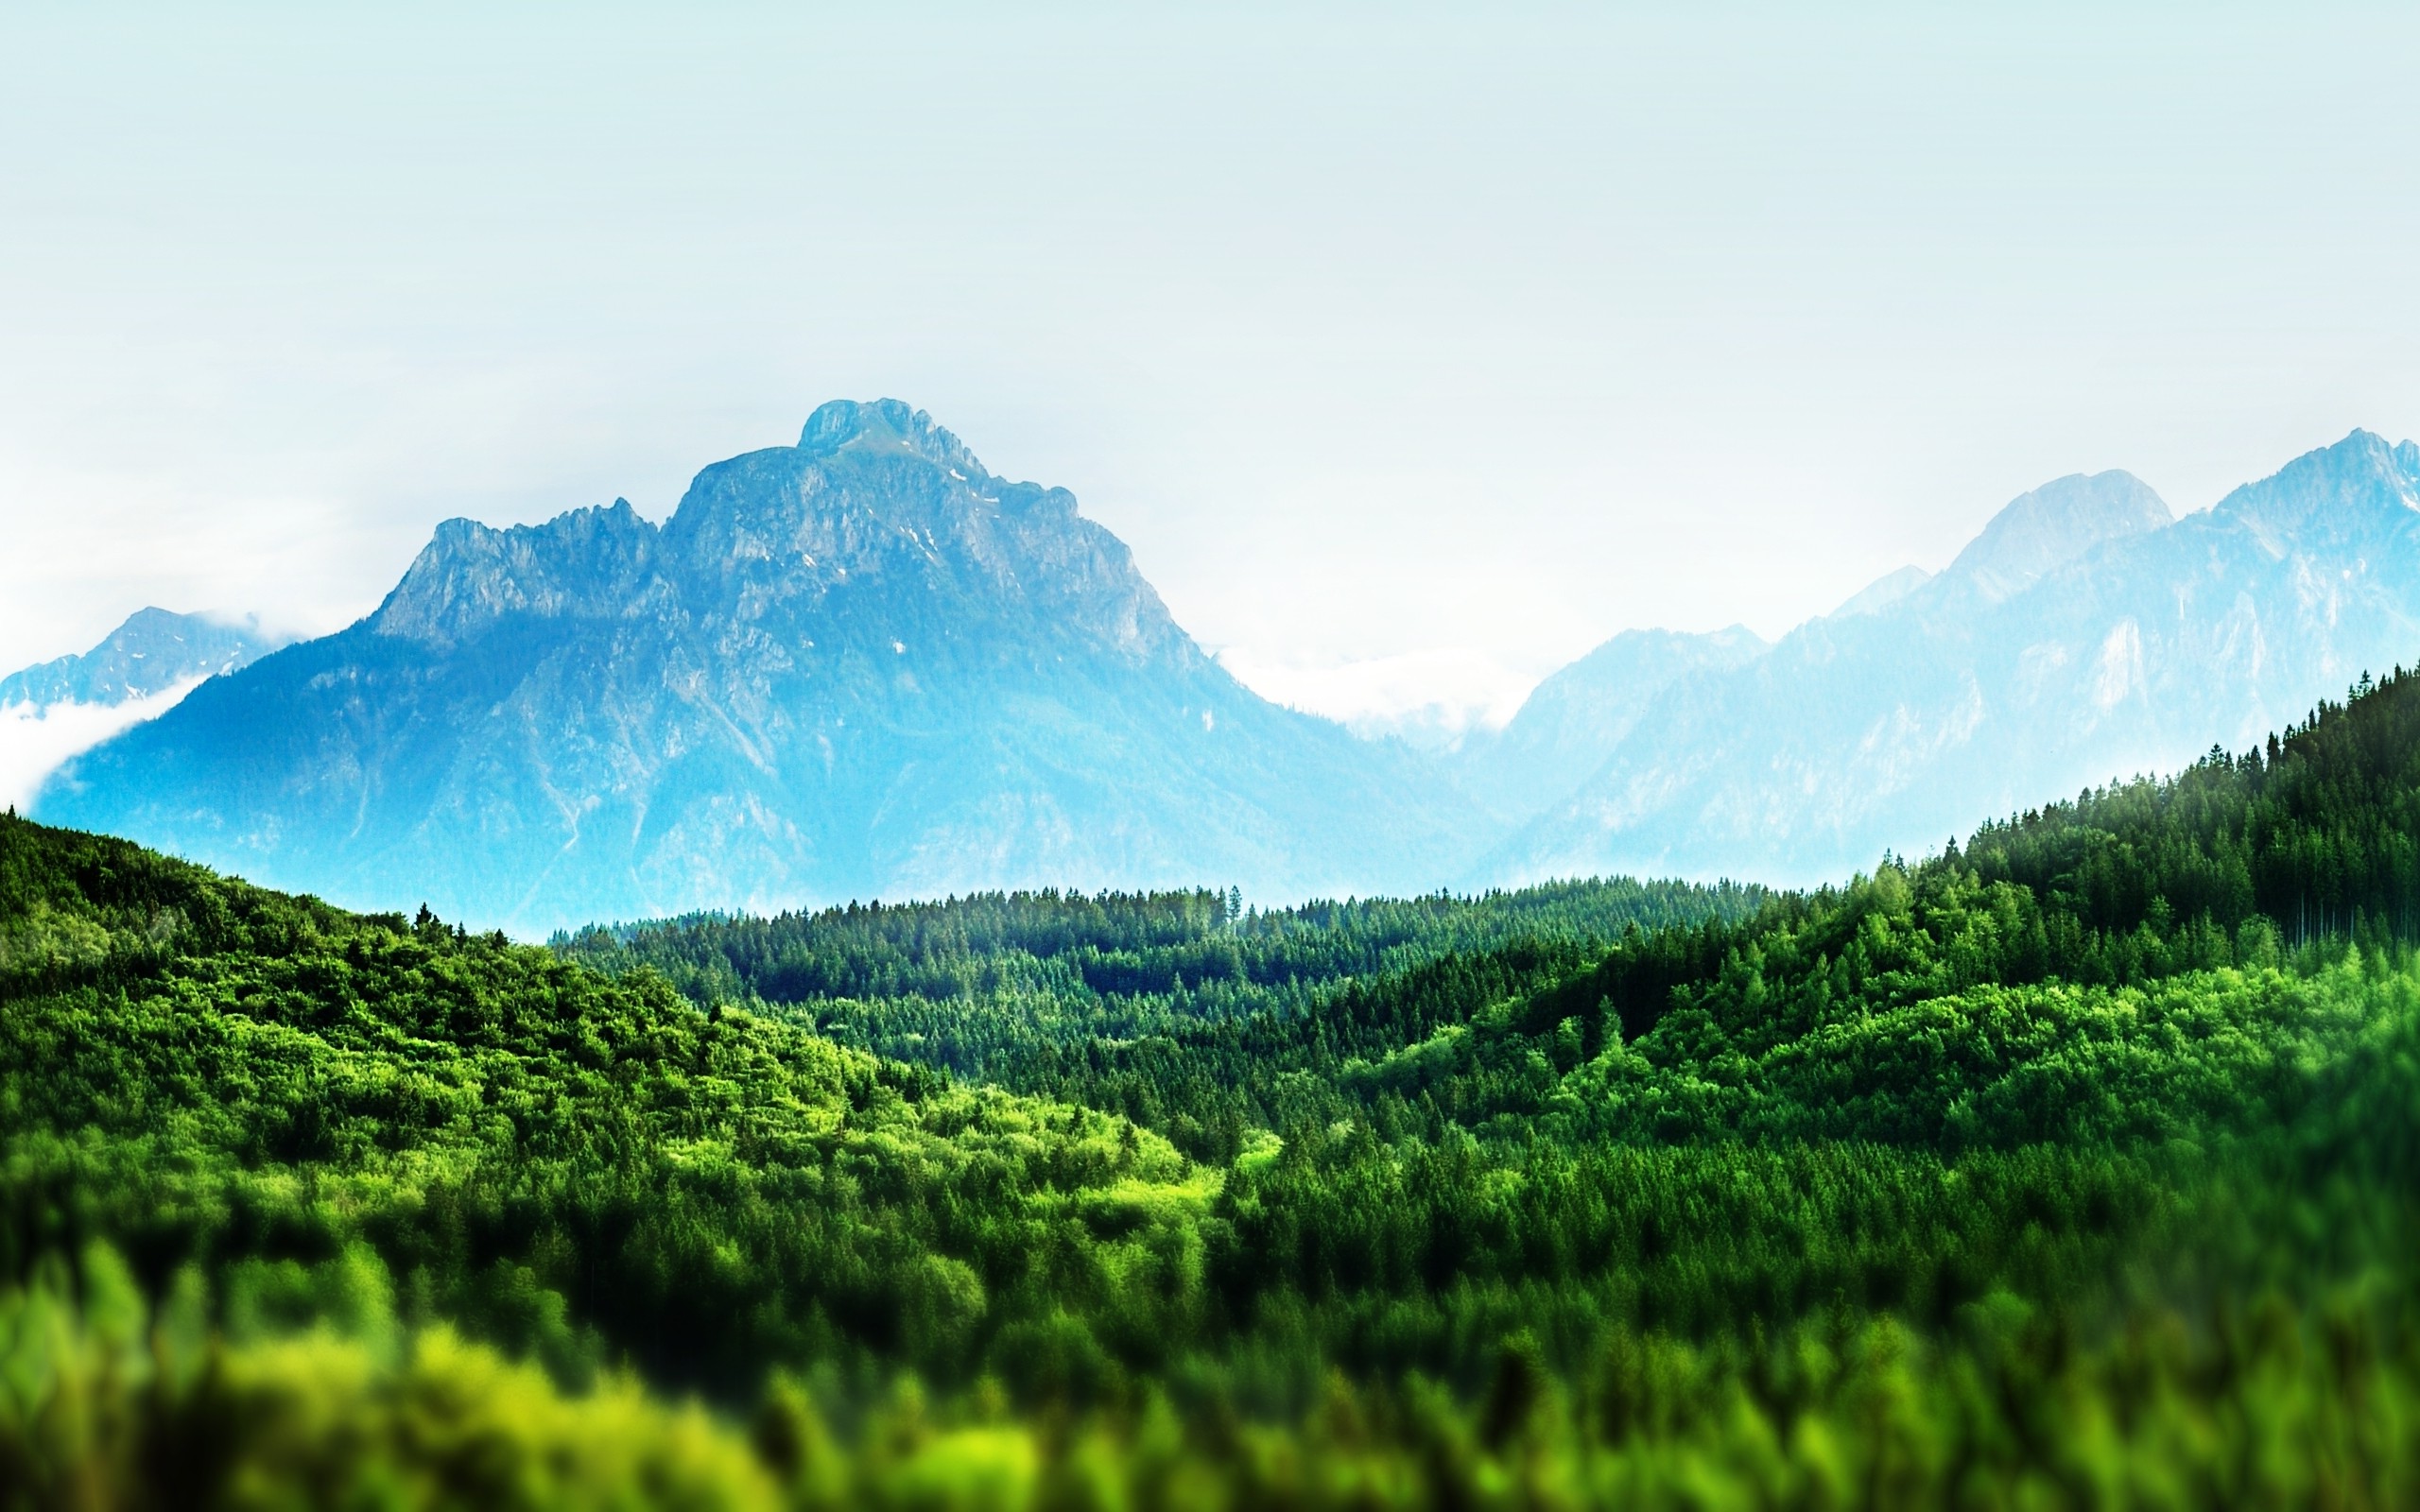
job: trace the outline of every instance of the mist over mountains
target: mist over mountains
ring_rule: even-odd
[[[509,530],[448,521],[374,612],[344,631],[227,668],[169,711],[68,763],[40,794],[39,817],[128,835],[271,884],[370,906],[424,898],[442,914],[529,933],[600,919],[1009,887],[1241,885],[1258,899],[1425,891],[1616,871],[1790,883],[1840,877],[2054,794],[2253,742],[2369,671],[2420,660],[2420,452],[2360,431],[2184,520],[2129,473],[2063,477],[2012,502],[1944,572],[1897,572],[1770,645],[1750,632],[1627,631],[1544,681],[1505,729],[1426,751],[1274,705],[1234,679],[1176,624],[1124,546],[1061,490],[1000,479],[923,412],[886,401],[819,408],[798,440],[707,467],[660,528],[621,502]]]

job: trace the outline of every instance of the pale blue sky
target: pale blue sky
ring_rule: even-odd
[[[96,8],[4,3],[0,28],[0,670],[85,645],[141,603],[245,610],[320,630],[367,611],[441,517],[527,520],[622,494],[661,519],[697,466],[791,437],[818,401],[894,394],[928,408],[999,472],[1065,485],[1128,541],[1187,627],[1257,669],[1392,656],[1390,685],[1517,683],[1629,625],[1789,627],[1905,560],[1939,566],[2004,499],[2064,472],[2130,467],[2184,510],[2353,427],[2420,433],[2420,7],[1675,8]]]

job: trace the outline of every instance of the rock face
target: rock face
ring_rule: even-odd
[[[621,502],[509,530],[449,521],[368,619],[207,684],[171,713],[87,754],[51,782],[37,806],[43,818],[123,833],[276,885],[376,907],[424,900],[447,916],[532,932],[596,919],[1022,885],[1094,887],[1236,882],[1261,895],[1363,891],[1446,874],[1482,840],[1475,813],[1416,758],[1263,701],[1233,680],[1175,624],[1117,538],[1081,516],[1066,491],[998,479],[924,413],[886,401],[819,408],[796,445],[753,453],[705,469],[661,530]]]
[[[131,615],[97,645],[84,655],[61,657],[0,679],[0,711],[24,706],[39,709],[60,704],[114,706],[131,699],[154,697],[190,680],[236,670],[266,653],[274,644],[252,626],[230,624],[201,616],[147,607]]]
[[[1759,657],[1669,682],[1583,781],[1494,850],[1471,874],[1493,883],[1613,869],[1815,883],[1871,867],[1887,847],[1916,852],[1998,816],[2111,778],[2176,769],[2219,742],[2240,751],[2370,671],[2420,662],[2420,449],[2359,432],[2230,495],[2212,510],[2175,521],[2148,489],[2123,472],[2065,478],[2015,501],[1940,576],[1799,627]]]

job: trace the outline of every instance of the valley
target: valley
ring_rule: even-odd
[[[2420,1398],[2411,1187],[2420,1022],[2420,680],[2397,672],[2252,749],[1983,825],[1956,849],[1807,893],[1611,884],[1238,913],[1225,894],[984,894],[942,903],[581,930],[538,949],[420,915],[349,913],[98,836],[0,818],[0,1105],[8,1108],[5,1333],[17,1406],[0,1406],[0,1464],[45,1499],[84,1485],[136,1498],[193,1485],[454,1486],[478,1500],[543,1504],[628,1484],[693,1505],[1019,1505],[1072,1500],[1328,1505],[1462,1502],[1912,1505],[2093,1495],[2238,1504],[2396,1503],[2417,1484],[2404,1424]]]

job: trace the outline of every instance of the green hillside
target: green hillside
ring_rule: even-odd
[[[1811,895],[1594,883],[1511,895],[1235,913],[1214,894],[1018,897],[587,932],[544,950],[267,892],[116,841],[0,818],[0,1490],[11,1504],[900,1505],[2398,1506],[2420,1501],[2420,680],[2396,675],[2258,750],[1986,825],[1962,847]]]

